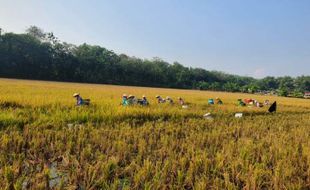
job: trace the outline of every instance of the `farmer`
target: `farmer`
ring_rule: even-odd
[[[158,95],[157,94],[156,98],[159,104],[160,103],[165,103],[167,101],[165,100],[160,96]]]
[[[246,104],[241,100],[243,99],[238,99],[237,102],[238,100],[237,105],[240,106],[245,106]]]
[[[123,94],[122,99],[121,105],[123,106],[127,106],[128,104],[127,95],[125,94]]]
[[[219,98],[217,96],[216,101],[216,102],[218,105],[222,105],[223,103],[223,101]]]
[[[261,103],[258,101],[256,101],[256,107],[263,107],[263,103]]]
[[[212,99],[208,99],[208,104],[210,105],[214,105],[214,99],[210,98]]]
[[[180,97],[178,97],[179,103],[179,104],[183,106],[184,104],[185,106],[185,101]]]
[[[264,103],[264,105],[269,105],[270,104],[269,100],[265,100]]]
[[[173,104],[174,103],[171,97],[167,96],[166,99],[167,102],[171,104]]]
[[[254,100],[250,98],[246,98],[248,99],[244,99],[244,102],[247,104],[251,104]]]
[[[270,113],[276,112],[277,108],[277,102],[275,101],[270,107],[268,110]]]
[[[150,104],[149,103],[145,95],[143,95],[142,97],[142,101],[141,99],[140,103],[142,106],[146,106]]]
[[[142,106],[146,106],[150,104],[149,103],[145,95],[144,96],[143,94],[142,99],[138,99],[137,102],[138,104]]]
[[[132,105],[136,104],[136,100],[134,95],[129,95],[127,100],[128,104],[128,105]]]
[[[73,96],[74,97],[76,98],[76,106],[89,105],[90,101],[89,99],[85,99],[85,100],[81,97],[79,93],[74,93]]]
[[[146,105],[144,106],[149,105],[149,103],[145,95],[143,95],[142,98],[143,105]]]

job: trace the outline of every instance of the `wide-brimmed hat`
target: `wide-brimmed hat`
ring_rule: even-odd
[[[161,96],[157,95],[154,97],[158,98]]]
[[[81,94],[77,93],[75,93],[74,92],[73,97],[79,96]]]
[[[124,94],[121,96],[126,97],[127,97],[127,94]]]
[[[141,97],[146,98],[146,96],[144,95]]]
[[[168,95],[166,98],[167,99],[171,99]]]

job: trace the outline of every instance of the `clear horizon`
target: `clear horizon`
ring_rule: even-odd
[[[230,1],[226,0],[220,1],[199,1],[191,2],[180,0],[148,2],[140,0],[128,1],[116,0],[112,2],[106,1],[69,1],[63,2],[59,0],[51,1],[28,0],[30,1],[15,0],[7,1],[1,1],[0,14],[0,26],[4,31],[20,33],[31,25],[35,25],[47,32],[53,32],[60,40],[75,44],[87,43],[102,46],[118,53],[124,53],[130,56],[149,59],[159,57],[168,62],[172,63],[176,61],[188,67],[197,67],[212,70],[222,71],[231,74],[261,78],[267,76],[291,76],[310,75],[310,27],[309,23],[310,17],[310,1],[303,0],[297,1],[286,0],[282,1],[251,1],[242,0]]]

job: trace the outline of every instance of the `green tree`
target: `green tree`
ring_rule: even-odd
[[[279,84],[278,83],[278,82],[275,77],[271,77],[269,76],[267,77],[266,77],[261,80],[263,85],[264,85],[264,89],[269,90],[267,89],[272,90],[277,89]]]
[[[284,86],[282,87],[278,90],[278,95],[281,96],[287,97],[289,92],[287,88],[287,87]]]
[[[101,46],[84,44],[77,46],[60,41],[52,32],[45,32],[40,28],[36,26],[30,26],[24,34],[4,33],[0,28],[0,77],[5,77],[35,79],[85,82],[145,86],[165,87],[195,89],[222,90],[234,92],[240,91],[253,93],[262,90],[268,90],[273,91],[279,88],[279,95],[285,95],[292,94],[297,96],[306,91],[310,91],[310,76],[303,76],[295,78],[289,77],[266,77],[260,80],[249,77],[244,77],[217,71],[209,71],[199,68],[186,67],[177,62],[170,64],[159,58],[155,58],[150,60],[131,57],[124,54],[119,55]]]
[[[221,85],[219,82],[214,82],[209,85],[209,89],[214,91],[218,91],[222,90]]]
[[[198,83],[198,88],[201,90],[208,90],[209,88],[209,84],[206,82],[202,81]]]
[[[239,85],[233,82],[228,82],[224,84],[223,89],[226,91],[231,92],[235,92],[240,91],[240,87],[238,86]]]
[[[27,34],[32,36],[40,40],[44,40],[46,36],[46,35],[43,30],[43,29],[40,28],[36,26],[30,26],[30,27],[26,29],[26,32]]]

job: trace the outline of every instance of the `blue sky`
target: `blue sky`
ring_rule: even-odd
[[[198,67],[210,70],[217,70],[229,73],[256,77],[260,78],[268,75],[277,76],[285,76],[310,75],[310,0],[304,0],[167,0],[157,0],[153,1],[141,0],[47,0],[0,0],[0,27],[9,32],[23,32],[28,26],[33,25],[39,26],[45,30],[54,32],[61,40],[76,44],[86,43],[100,45],[119,53],[123,53],[133,56],[150,59],[154,57],[159,57],[171,63],[177,61],[186,66]]]

